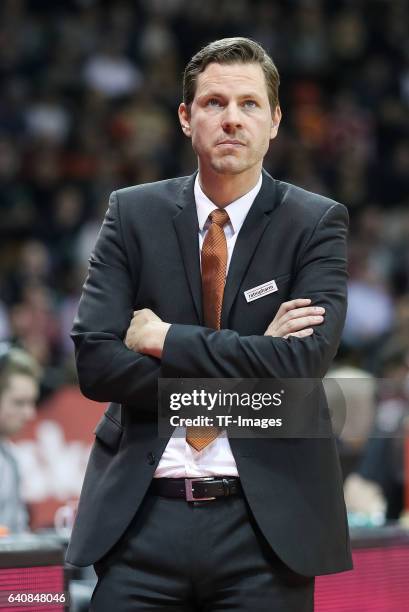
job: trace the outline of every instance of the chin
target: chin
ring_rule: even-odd
[[[213,164],[213,168],[216,172],[220,174],[231,175],[236,175],[241,173],[247,170],[248,166],[238,162],[238,160],[231,159],[233,160],[226,160],[218,161]]]

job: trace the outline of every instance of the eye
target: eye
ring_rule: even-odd
[[[206,102],[207,106],[213,107],[217,107],[221,105],[221,102],[216,98],[211,98]]]
[[[245,100],[243,104],[246,108],[250,108],[251,109],[256,107],[257,105],[257,103],[253,100]]]

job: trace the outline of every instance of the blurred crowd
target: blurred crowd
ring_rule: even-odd
[[[0,175],[1,189],[0,212],[0,339],[12,340],[35,356],[44,369],[43,394],[74,378],[70,331],[88,261],[111,191],[123,186],[191,173],[196,166],[190,143],[181,133],[175,112],[181,99],[181,77],[185,63],[198,48],[212,39],[237,35],[253,37],[270,52],[279,69],[282,81],[280,92],[283,119],[278,137],[267,156],[265,167],[275,177],[334,198],[348,206],[351,218],[349,308],[339,361],[382,377],[389,359],[399,352],[401,365],[408,366],[403,348],[409,346],[409,8],[408,0],[198,0],[63,0],[3,0],[0,7]]]

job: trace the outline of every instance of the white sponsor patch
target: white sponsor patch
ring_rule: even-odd
[[[248,290],[244,291],[244,293],[247,303],[263,297],[274,292],[278,290],[275,280],[272,280],[265,283]]]

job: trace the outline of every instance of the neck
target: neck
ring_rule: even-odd
[[[214,204],[220,208],[224,208],[234,201],[246,194],[256,185],[261,173],[261,165],[251,169],[247,172],[238,174],[219,174],[212,172],[204,171],[199,165],[199,179],[200,185],[204,193]]]

